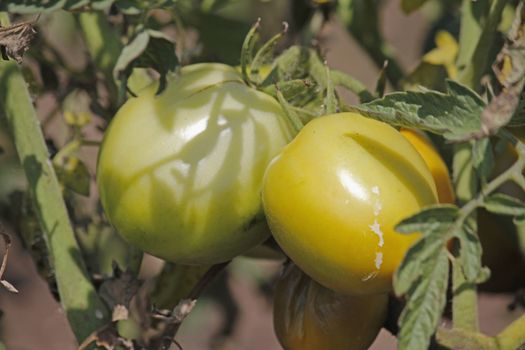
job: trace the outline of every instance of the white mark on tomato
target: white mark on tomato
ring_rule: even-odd
[[[371,225],[369,225],[369,227],[378,237],[379,239],[378,246],[383,248],[384,242],[383,232],[381,230],[380,224],[378,223],[377,218],[373,221],[375,222]]]
[[[382,264],[383,260],[383,253],[381,252],[376,252],[375,263],[376,269],[378,269],[379,270]]]
[[[369,227],[374,234],[378,236],[378,245],[380,248],[384,246],[384,235],[381,229],[381,225],[379,223],[378,218],[381,212],[382,208],[382,203],[380,197],[380,190],[378,186],[373,186],[370,191],[376,196],[373,206],[374,221]],[[377,270],[380,270],[383,260],[383,253],[380,251],[375,254],[374,264]],[[366,276],[361,280],[365,281],[376,276],[379,271],[375,271],[370,274]]]
[[[369,226],[373,233],[377,235],[379,239],[378,244],[379,247],[383,247],[384,243],[384,239],[382,230],[380,225],[378,221],[378,216],[380,215],[382,208],[382,204],[380,198],[379,199],[380,194],[380,190],[378,186],[374,186],[371,188],[371,192],[376,195],[377,199],[376,197],[374,204],[374,209],[373,213],[374,215],[374,220],[373,224]]]
[[[364,276],[361,280],[364,282],[365,282],[374,278],[378,275],[378,271],[374,271]]]

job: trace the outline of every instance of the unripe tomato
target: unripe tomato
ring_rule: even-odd
[[[388,298],[387,294],[378,294],[363,296],[353,296],[339,294],[322,286],[307,276],[295,266],[291,265],[287,267],[283,275],[277,284],[274,296],[274,328],[278,339],[285,350],[317,350],[321,349],[340,350],[360,350],[367,349],[373,342],[380,330],[386,318],[387,312]]]
[[[447,166],[434,146],[429,138],[423,133],[421,131],[403,128],[399,131],[414,147],[422,157],[431,172],[433,178],[436,185],[439,202],[451,204],[455,202],[455,195]]]
[[[290,144],[272,162],[266,171],[263,189],[263,200],[265,212],[273,235],[285,253],[308,275],[323,285],[336,291],[355,295],[387,292],[392,289],[391,278],[411,244],[418,238],[418,234],[406,235],[395,232],[394,227],[403,219],[421,210],[424,206],[437,203],[437,194],[432,176],[422,157],[397,130],[387,124],[352,113],[342,113],[317,118],[307,124]]]
[[[159,96],[155,95],[157,87],[151,86],[141,91],[140,95],[127,101],[117,113],[105,135],[99,157],[97,178],[101,201],[108,218],[125,239],[149,253],[170,261],[189,264],[212,264],[228,260],[263,241],[269,234],[262,211],[260,197],[263,173],[268,163],[291,138],[292,133],[279,104],[271,97],[246,86],[234,68],[220,64],[197,64],[182,68],[179,77],[169,82],[167,88]]]

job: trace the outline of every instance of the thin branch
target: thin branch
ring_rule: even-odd
[[[177,344],[174,339],[183,321],[192,310],[195,305],[196,301],[202,292],[209,284],[229,263],[229,261],[227,262],[213,265],[203,276],[188,294],[186,298],[182,299],[175,307],[171,314],[169,323],[160,338],[160,343],[156,346],[152,347],[161,350],[166,350],[170,348],[171,344],[175,342]]]

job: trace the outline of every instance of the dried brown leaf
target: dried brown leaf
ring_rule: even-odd
[[[12,284],[7,281],[2,279],[2,278],[7,267],[7,263],[9,254],[9,250],[11,245],[11,238],[7,233],[3,232],[0,231],[0,236],[3,238],[5,246],[5,251],[0,268],[0,284],[6,289],[10,292],[14,293],[18,293],[18,291]],[[1,231],[4,228],[0,228]]]
[[[0,280],[0,284],[2,284],[2,286],[10,292],[14,293],[18,293],[19,292],[12,284],[5,280]]]
[[[516,11],[516,16],[503,47],[497,57],[493,67],[496,76],[502,88],[501,92],[490,101],[481,114],[481,130],[477,133],[473,135],[473,138],[480,138],[495,134],[499,129],[509,123],[520,101],[520,95],[525,85],[525,9],[521,1]]]
[[[140,285],[139,281],[135,278],[134,274],[129,271],[126,271],[122,273],[117,270],[114,277],[105,281],[100,288],[100,295],[103,299],[113,311],[112,321],[115,321],[125,319],[127,319],[129,306],[131,300],[135,295],[139,289]]]
[[[15,60],[19,63],[21,63],[24,54],[27,50],[36,32],[34,28],[34,24],[38,18],[36,20],[14,24],[7,27],[0,27],[0,48],[3,58],[11,58]]]
[[[120,336],[119,335],[114,323],[112,323],[94,332],[83,341],[78,348],[78,350],[84,350],[88,348],[90,344],[95,343],[99,347],[101,347],[107,350],[114,350],[118,348],[122,348],[130,350],[134,350],[134,346],[132,340],[125,339]]]

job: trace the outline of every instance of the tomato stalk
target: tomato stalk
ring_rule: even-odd
[[[452,307],[452,311],[454,327],[476,331],[478,330],[477,284],[466,281],[460,264],[453,264],[452,278],[452,282],[454,293]],[[463,204],[467,202],[476,195],[478,183],[472,161],[472,143],[469,142],[455,146],[455,152],[453,160],[454,180],[457,199],[459,204]],[[469,211],[472,220],[473,229],[477,230],[475,211]],[[456,250],[455,255],[459,254]]]
[[[96,293],[87,273],[80,249],[76,241],[62,196],[62,192],[50,161],[38,119],[36,115],[20,69],[13,61],[0,61],[0,110],[5,116],[21,162],[28,180],[29,188],[34,194],[34,205],[55,272],[61,302],[74,333],[79,341],[83,339],[94,331],[107,323],[109,315],[106,307]]]
[[[108,85],[110,98],[112,105],[116,105],[117,101],[118,90],[113,78],[113,70],[123,46],[118,37],[107,21],[103,12],[81,12],[79,15],[79,23],[83,33],[87,48],[96,67],[102,71],[106,80]]]

